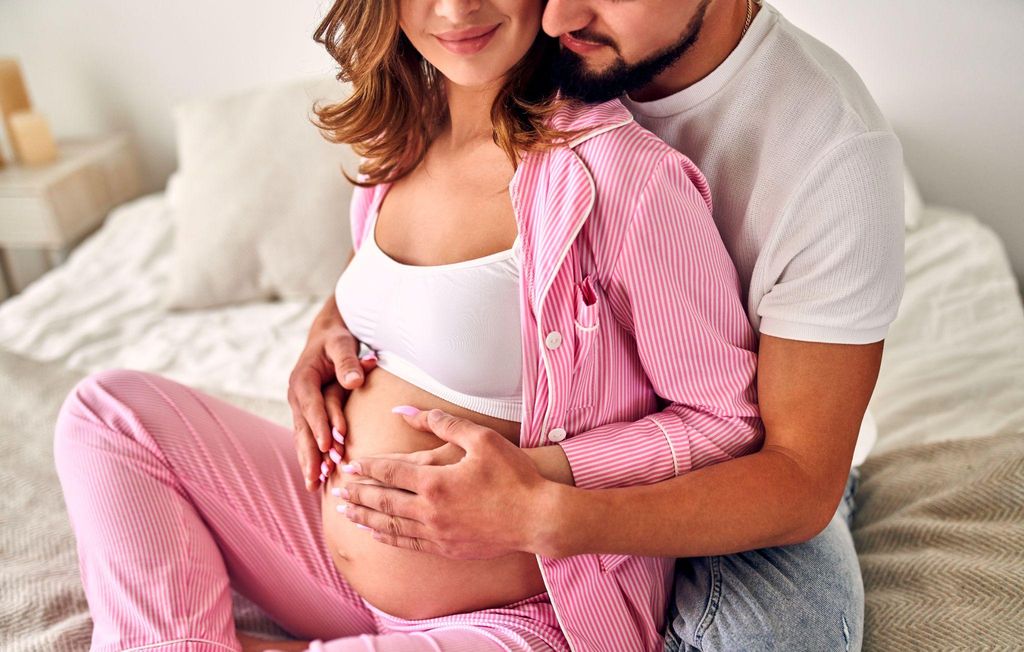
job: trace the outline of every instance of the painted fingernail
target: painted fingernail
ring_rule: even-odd
[[[340,497],[342,493],[342,492],[341,488],[337,487],[332,487],[330,490],[332,494],[336,497]]]
[[[360,374],[354,371],[351,371],[345,375],[344,380],[346,382],[353,382],[359,378]]]
[[[370,530],[371,528],[362,524],[356,523],[355,524],[356,527],[361,529]]]
[[[337,429],[336,427],[332,427],[332,430],[331,430],[333,438],[339,443],[344,443],[344,438]]]
[[[335,463],[340,465],[342,462],[342,458],[340,454],[336,450],[332,448],[328,453],[330,457]]]
[[[411,416],[418,414],[420,410],[412,406],[406,405],[398,405],[391,409],[392,413],[401,414]]]
[[[362,472],[361,466],[357,461],[352,463],[346,464],[341,467],[342,472],[349,474],[358,474]]]
[[[337,505],[336,506],[336,511],[340,513],[344,513],[348,507],[348,503],[341,503]]]
[[[326,461],[322,461],[320,469],[323,476],[327,476],[329,472],[330,468]]]
[[[360,359],[365,360],[376,360],[377,356],[375,352],[371,350]]]
[[[341,497],[345,498],[346,499],[350,498],[350,492],[345,487],[341,487]]]
[[[327,479],[325,475],[321,474],[319,477],[319,480],[321,484],[325,483]]]

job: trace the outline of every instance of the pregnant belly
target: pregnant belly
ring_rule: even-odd
[[[427,553],[393,547],[373,540],[370,531],[358,528],[335,508],[342,500],[331,495],[329,489],[341,485],[344,474],[335,469],[328,481],[328,490],[322,493],[322,518],[326,542],[338,570],[357,592],[375,607],[400,618],[422,619],[504,605],[543,592],[545,588],[534,554],[515,553],[488,560],[451,560]],[[394,405],[409,404],[422,409],[438,408],[494,429],[517,445],[520,424],[476,413],[439,398],[381,368],[368,373],[364,385],[351,393],[344,408],[348,429],[344,460],[384,453],[411,452],[438,447],[445,442],[432,434],[412,429],[403,418],[390,412]]]

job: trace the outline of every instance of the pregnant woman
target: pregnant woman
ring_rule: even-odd
[[[565,483],[609,487],[653,482],[754,451],[763,437],[754,388],[756,341],[740,300],[738,278],[712,220],[707,185],[690,161],[638,126],[618,101],[588,107],[560,102],[546,73],[558,44],[539,33],[542,0],[337,0],[317,32],[354,88],[349,100],[317,109],[321,127],[332,140],[351,143],[364,157],[350,212],[355,253],[336,285],[336,305],[351,332],[379,355],[378,365],[348,397],[320,492],[306,492],[289,430],[156,374],[116,369],[90,375],[66,398],[56,426],[55,459],[77,540],[83,581],[94,623],[92,650],[250,650],[288,647],[236,636],[229,590],[235,587],[301,641],[295,648],[330,651],[653,650],[662,648],[661,627],[673,560],[609,554],[550,560],[524,552],[487,560],[457,561],[384,545],[344,517],[346,480],[359,481],[358,471],[345,477],[335,465],[360,456],[428,450],[457,463],[461,450],[397,416],[433,407],[481,423],[526,451],[542,474]]]

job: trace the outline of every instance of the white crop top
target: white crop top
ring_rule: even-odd
[[[478,258],[448,264],[425,266],[403,264],[390,257],[377,246],[375,230],[378,211],[374,209],[364,242],[336,283],[336,304],[351,334],[377,354],[378,366],[441,398],[474,411],[507,420],[521,421],[522,394],[522,352],[519,301],[520,240],[518,234],[511,248]]]

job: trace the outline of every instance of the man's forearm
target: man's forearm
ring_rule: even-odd
[[[547,479],[558,483],[573,486],[574,482],[572,471],[567,458],[561,446],[540,446],[542,447],[522,449],[533,462],[541,476]]]
[[[337,307],[335,295],[332,293],[326,300],[323,305],[314,318],[314,325],[321,326],[331,325],[341,321],[340,312]]]
[[[316,331],[338,325],[344,325],[344,321],[337,306],[335,293],[331,292],[326,299],[323,305],[314,318],[313,324],[307,339]],[[349,257],[345,264],[345,269],[349,265],[354,257],[354,250]]]
[[[534,522],[533,552],[556,557],[588,553],[626,554],[673,557],[724,555],[746,550],[797,543],[811,538],[826,526],[842,494],[814,488],[822,483],[803,471],[795,460],[779,451],[764,451],[705,468],[656,484],[613,489],[587,490],[553,483],[545,487]]]
[[[557,556],[585,553],[629,554],[674,557],[717,555],[802,542],[824,530],[842,497],[861,422],[877,378],[884,342],[861,345],[834,344],[789,340],[762,334],[759,341],[758,396],[766,433],[764,446],[760,452],[705,467],[657,484],[605,490],[584,490],[555,483],[544,483],[529,504],[538,507],[525,529],[528,547],[541,554]]]
[[[307,344],[315,337],[320,337],[325,333],[330,332],[339,327],[347,331],[348,327],[341,315],[337,305],[335,296],[332,293],[326,300],[323,305],[314,318],[307,334]]]

